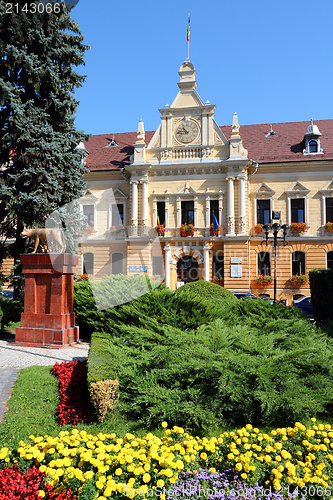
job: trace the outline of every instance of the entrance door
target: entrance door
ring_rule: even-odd
[[[177,266],[177,281],[182,281],[186,283],[200,280],[199,279],[199,266],[197,260],[190,256],[184,256],[178,261]]]

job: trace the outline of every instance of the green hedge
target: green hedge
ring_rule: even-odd
[[[319,324],[327,323],[329,320],[333,320],[333,269],[314,269],[309,272],[309,276],[311,293],[311,298],[313,309],[314,320]]]
[[[194,295],[198,297],[206,298],[212,300],[216,299],[221,300],[227,299],[236,301],[237,299],[233,294],[233,293],[217,284],[204,281],[200,280],[195,282],[188,283],[184,285],[177,289],[176,293],[184,294],[185,293],[189,295]]]

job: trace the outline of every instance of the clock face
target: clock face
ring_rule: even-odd
[[[187,121],[183,120],[178,124],[175,132],[175,136],[178,141],[186,144],[190,143],[195,140],[199,132],[199,128],[197,124],[195,122],[191,121]]]

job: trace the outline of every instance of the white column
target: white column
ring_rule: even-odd
[[[210,251],[208,243],[206,242],[204,247],[203,248],[204,267],[203,278],[205,281],[209,281],[209,249]]]
[[[221,226],[222,228],[222,220],[223,202],[223,193],[220,188],[219,193],[219,223]],[[222,232],[221,230],[221,234],[222,236]]]
[[[203,114],[202,117],[202,136],[201,141],[202,139],[202,145],[205,146],[207,145],[207,128],[208,118],[207,114]]]
[[[210,146],[214,145],[214,130],[213,113],[212,113],[208,115],[208,124],[209,122],[208,129],[208,142]]]
[[[156,227],[157,225],[157,199],[154,195],[153,200],[153,227]]]
[[[137,236],[138,212],[138,181],[130,181],[130,182],[132,186],[132,213],[131,222],[132,236]]]
[[[322,225],[324,226],[326,222],[326,199],[324,195],[322,195],[322,201],[321,205],[322,205],[321,215]]]
[[[142,183],[142,218],[143,234],[147,235],[148,233],[148,180],[143,180]]]
[[[208,196],[206,196],[205,201],[205,211],[206,215],[205,220],[205,236],[209,236],[210,234],[210,197]]]
[[[177,229],[179,229],[181,225],[181,199],[179,196],[176,201],[176,209],[177,225]]]
[[[165,236],[168,236],[169,224],[169,197],[166,197],[165,200]]]
[[[166,143],[166,118],[167,117],[163,116],[161,118],[161,148],[165,148],[167,144]]]
[[[198,197],[195,197],[194,200],[194,228],[197,229],[198,225]]]
[[[227,176],[228,185],[228,189],[227,210],[227,230],[229,235],[234,235],[234,181],[235,177],[230,176],[228,178]]]
[[[170,288],[170,265],[171,253],[171,249],[168,243],[167,243],[164,248],[165,254],[165,286],[169,288]]]
[[[243,235],[246,231],[246,224],[245,203],[245,174],[240,174],[242,175],[238,176],[239,182],[239,217],[238,232]]]
[[[172,147],[172,119],[171,115],[167,117],[167,147]]]

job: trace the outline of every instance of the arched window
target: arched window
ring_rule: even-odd
[[[327,251],[327,269],[333,269],[333,251],[329,251],[328,253]]]
[[[83,273],[85,274],[89,274],[93,275],[94,273],[94,257],[93,253],[88,252],[83,254]]]
[[[298,275],[305,274],[305,253],[300,251],[297,251],[292,253],[292,275]]]
[[[111,254],[111,273],[112,275],[123,274],[123,254],[119,252],[118,252]]]
[[[309,149],[310,153],[314,153],[318,152],[318,145],[317,141],[313,140],[312,139],[309,143]]]
[[[270,253],[268,252],[260,252],[257,254],[258,266],[258,274],[261,275],[270,275],[271,271],[270,260]]]

